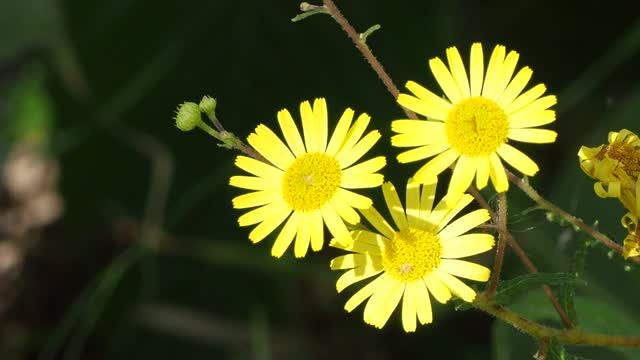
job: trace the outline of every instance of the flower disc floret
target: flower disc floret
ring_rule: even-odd
[[[332,198],[339,187],[342,179],[342,171],[338,162],[335,158],[321,153],[307,153],[296,159],[284,172],[282,183],[282,193],[285,200],[294,211],[307,211],[319,209]]]
[[[508,118],[503,109],[497,105],[494,101],[481,97],[473,97],[461,101],[452,108],[447,117],[445,124],[447,138],[453,149],[462,154],[474,157],[477,156],[486,156],[496,151],[501,145],[507,141],[509,126]]]
[[[431,232],[412,228],[405,228],[396,233],[394,237],[391,241],[385,241],[385,245],[382,258],[382,263],[387,272],[396,279],[404,281],[413,281],[421,278],[432,271],[439,266],[441,260],[442,250],[442,246],[437,235]]]

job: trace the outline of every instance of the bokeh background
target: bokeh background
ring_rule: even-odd
[[[238,227],[230,199],[242,192],[227,185],[229,177],[241,171],[233,167],[234,152],[220,147],[205,132],[180,133],[171,122],[177,103],[197,101],[206,93],[218,99],[218,116],[227,129],[245,138],[259,122],[276,128],[276,112],[284,107],[295,111],[302,100],[325,96],[333,119],[347,107],[370,114],[384,138],[370,155],[388,154],[387,177],[399,187],[417,166],[398,166],[389,143],[389,121],[404,116],[371,69],[329,16],[317,15],[295,24],[289,20],[299,12],[297,1],[176,1],[116,0],[104,2],[73,0],[0,0],[0,162],[2,193],[0,200],[0,359],[35,359],[395,359],[409,356],[458,359],[530,359],[536,348],[534,341],[477,311],[454,311],[452,304],[434,306],[435,323],[406,336],[396,313],[382,331],[363,324],[361,307],[349,315],[341,308],[353,290],[337,296],[328,260],[337,253],[331,249],[297,261],[290,254],[279,260],[269,257],[271,238],[252,246],[247,238],[249,229]],[[631,2],[465,0],[378,2],[351,0],[336,3],[360,32],[377,23],[383,27],[367,41],[400,88],[408,79],[438,88],[426,65],[429,58],[443,55],[447,46],[457,45],[466,55],[472,42],[483,41],[486,50],[499,43],[521,52],[520,63],[534,69],[533,83],[543,82],[558,98],[557,143],[544,146],[522,146],[542,167],[532,184],[556,203],[620,241],[624,235],[618,220],[625,210],[615,202],[598,199],[576,163],[578,146],[604,143],[608,131],[625,127],[637,132],[640,109],[640,24],[637,5]],[[586,257],[585,286],[579,286],[576,301],[581,327],[606,332],[640,335],[640,293],[638,271],[596,245]],[[545,218],[517,189],[510,191],[510,227],[541,272],[568,271],[574,246],[583,235]],[[554,312],[537,289],[514,301],[513,308],[534,319],[558,326]],[[628,349],[569,348],[572,353],[595,359],[638,359],[640,354]],[[523,266],[509,253],[504,276],[508,278],[526,273]],[[477,260],[490,266],[491,254]],[[380,200],[377,190],[365,194]]]

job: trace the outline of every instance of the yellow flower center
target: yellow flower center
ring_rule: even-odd
[[[434,233],[413,228],[407,228],[395,233],[393,240],[385,241],[385,246],[383,254],[383,264],[385,271],[394,277],[402,281],[411,281],[416,280],[428,274],[440,264],[442,251],[442,246],[437,235]]]
[[[632,145],[624,143],[612,143],[608,148],[607,155],[611,158],[620,162],[623,166],[625,172],[630,176],[636,177],[640,175],[640,150]]]
[[[294,211],[308,211],[321,208],[325,203],[331,199],[341,183],[342,177],[342,171],[338,162],[334,157],[321,153],[307,153],[296,159],[285,171],[282,182],[282,191],[284,199],[291,207]]]
[[[503,109],[492,100],[482,97],[472,97],[463,100],[458,103],[450,110],[445,123],[446,134],[449,142],[456,151],[462,154],[470,156],[480,156],[492,154],[502,144],[506,142],[509,128],[508,118]]]

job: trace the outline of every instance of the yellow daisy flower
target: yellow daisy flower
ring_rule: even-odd
[[[542,96],[546,89],[542,83],[521,94],[532,76],[530,67],[524,67],[512,78],[519,56],[517,52],[511,51],[507,54],[504,46],[499,45],[493,50],[485,75],[482,45],[475,42],[471,48],[470,57],[469,78],[459,53],[455,47],[448,48],[446,52],[449,67],[438,57],[429,60],[429,66],[448,99],[443,99],[413,81],[409,81],[406,86],[414,95],[400,94],[397,100],[400,105],[426,117],[427,121],[405,119],[392,121],[392,130],[400,134],[392,136],[392,145],[399,147],[418,147],[399,154],[397,159],[402,163],[412,162],[436,156],[415,172],[414,179],[421,183],[437,175],[456,162],[452,178],[449,187],[449,191],[462,193],[469,187],[475,176],[477,188],[482,189],[487,185],[489,177],[497,193],[508,190],[508,181],[501,159],[527,176],[534,175],[539,169],[535,162],[516,148],[508,144],[509,140],[533,143],[550,143],[555,141],[557,135],[555,131],[533,128],[555,121],[555,111],[548,109],[557,102],[554,95]]]
[[[328,133],[327,106],[323,98],[315,99],[313,109],[307,100],[300,104],[304,142],[288,110],[282,109],[277,116],[286,144],[265,125],[260,124],[248,138],[248,143],[271,164],[244,156],[237,156],[235,165],[255,176],[233,176],[230,180],[230,185],[255,191],[233,198],[233,207],[240,209],[258,207],[239,217],[239,226],[258,225],[250,232],[249,239],[255,243],[261,241],[281,224],[285,223],[277,237],[271,251],[273,256],[280,258],[295,238],[294,253],[297,258],[305,256],[310,245],[315,252],[322,249],[324,241],[324,223],[335,238],[348,244],[352,240],[344,221],[354,225],[361,220],[354,208],[363,209],[370,207],[372,203],[371,199],[348,190],[375,187],[382,184],[383,176],[377,173],[387,162],[382,156],[354,165],[380,139],[380,133],[374,130],[362,137],[371,118],[363,112],[352,125],[354,110],[345,109],[327,145]]]
[[[437,178],[427,180],[421,191],[419,184],[410,180],[406,188],[406,210],[402,206],[399,196],[392,184],[388,182],[383,185],[383,194],[390,213],[398,230],[396,230],[372,207],[361,212],[377,232],[362,230],[352,231],[353,244],[347,245],[332,240],[331,246],[353,252],[331,260],[332,270],[347,270],[336,283],[338,293],[353,283],[378,275],[375,279],[355,293],[346,303],[345,309],[350,312],[369,297],[364,312],[364,321],[378,328],[383,328],[402,298],[402,322],[405,332],[413,332],[416,328],[416,318],[422,324],[432,323],[431,295],[441,303],[446,303],[453,294],[469,303],[475,299],[476,292],[456,277],[461,277],[478,281],[488,281],[491,271],[484,266],[458,259],[490,250],[494,245],[494,237],[490,234],[466,232],[491,219],[488,211],[484,209],[473,211],[452,222],[453,218],[474,199],[469,194],[449,193],[433,209]]]

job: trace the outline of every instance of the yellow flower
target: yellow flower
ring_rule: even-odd
[[[416,317],[421,324],[432,323],[430,294],[441,303],[445,303],[454,295],[468,302],[474,301],[476,292],[456,277],[461,277],[478,281],[488,281],[491,270],[478,264],[458,259],[490,250],[494,245],[494,237],[490,234],[466,232],[491,219],[489,213],[483,209],[471,212],[450,223],[452,219],[474,199],[468,194],[449,193],[433,209],[437,181],[435,177],[428,180],[421,190],[419,184],[410,180],[406,188],[406,210],[402,206],[398,194],[392,184],[388,182],[383,185],[383,193],[388,208],[398,230],[396,230],[372,207],[361,212],[377,231],[357,230],[352,232],[353,242],[350,246],[332,240],[331,246],[353,252],[333,259],[330,266],[334,270],[347,270],[336,283],[338,293],[353,283],[378,275],[375,279],[355,293],[346,303],[345,309],[350,312],[369,297],[364,312],[364,322],[382,329],[402,298],[402,323],[405,331],[412,332],[416,330]]]
[[[582,170],[591,177],[598,181],[593,185],[595,193],[602,198],[613,197],[619,198],[625,207],[637,217],[640,206],[640,139],[629,130],[623,129],[619,132],[610,132],[608,138],[609,144],[604,144],[593,148],[582,146],[578,153]]]
[[[414,95],[400,94],[397,101],[402,106],[427,117],[427,121],[403,119],[392,122],[392,130],[400,134],[392,136],[392,145],[399,147],[418,147],[399,154],[397,159],[402,163],[412,162],[436,156],[415,172],[414,179],[421,183],[439,174],[455,162],[455,167],[448,191],[462,193],[469,187],[475,176],[477,188],[482,189],[487,185],[489,177],[498,193],[508,190],[508,180],[501,159],[527,176],[534,175],[539,169],[535,162],[516,148],[508,144],[509,140],[532,143],[550,143],[555,141],[557,135],[554,131],[534,128],[555,121],[555,111],[548,109],[557,102],[554,95],[541,96],[547,89],[542,83],[521,94],[532,76],[530,67],[524,67],[512,78],[519,56],[517,52],[511,51],[507,54],[504,46],[499,45],[493,50],[485,75],[482,45],[475,42],[471,48],[470,56],[469,79],[458,50],[454,46],[446,49],[448,68],[440,58],[432,58],[428,65],[448,99],[443,99],[413,81],[409,81],[406,86]]]
[[[283,108],[277,116],[286,144],[266,126],[261,124],[248,138],[248,143],[271,164],[244,156],[237,156],[235,165],[255,176],[232,176],[229,185],[256,191],[233,198],[234,207],[240,209],[258,207],[239,217],[239,226],[258,225],[250,232],[249,239],[255,243],[261,241],[281,224],[285,223],[277,237],[271,251],[273,256],[280,258],[295,238],[294,253],[297,258],[305,256],[310,245],[315,252],[322,249],[324,241],[324,224],[334,237],[348,244],[352,240],[344,221],[355,225],[361,220],[354,208],[363,209],[371,207],[372,201],[347,189],[369,188],[381,185],[384,177],[376,172],[385,166],[386,160],[382,156],[354,165],[380,138],[379,132],[374,130],[362,137],[371,118],[363,112],[352,125],[354,110],[345,109],[327,145],[328,133],[327,106],[325,100],[321,98],[314,100],[313,109],[307,100],[300,104],[304,142],[289,112]]]

